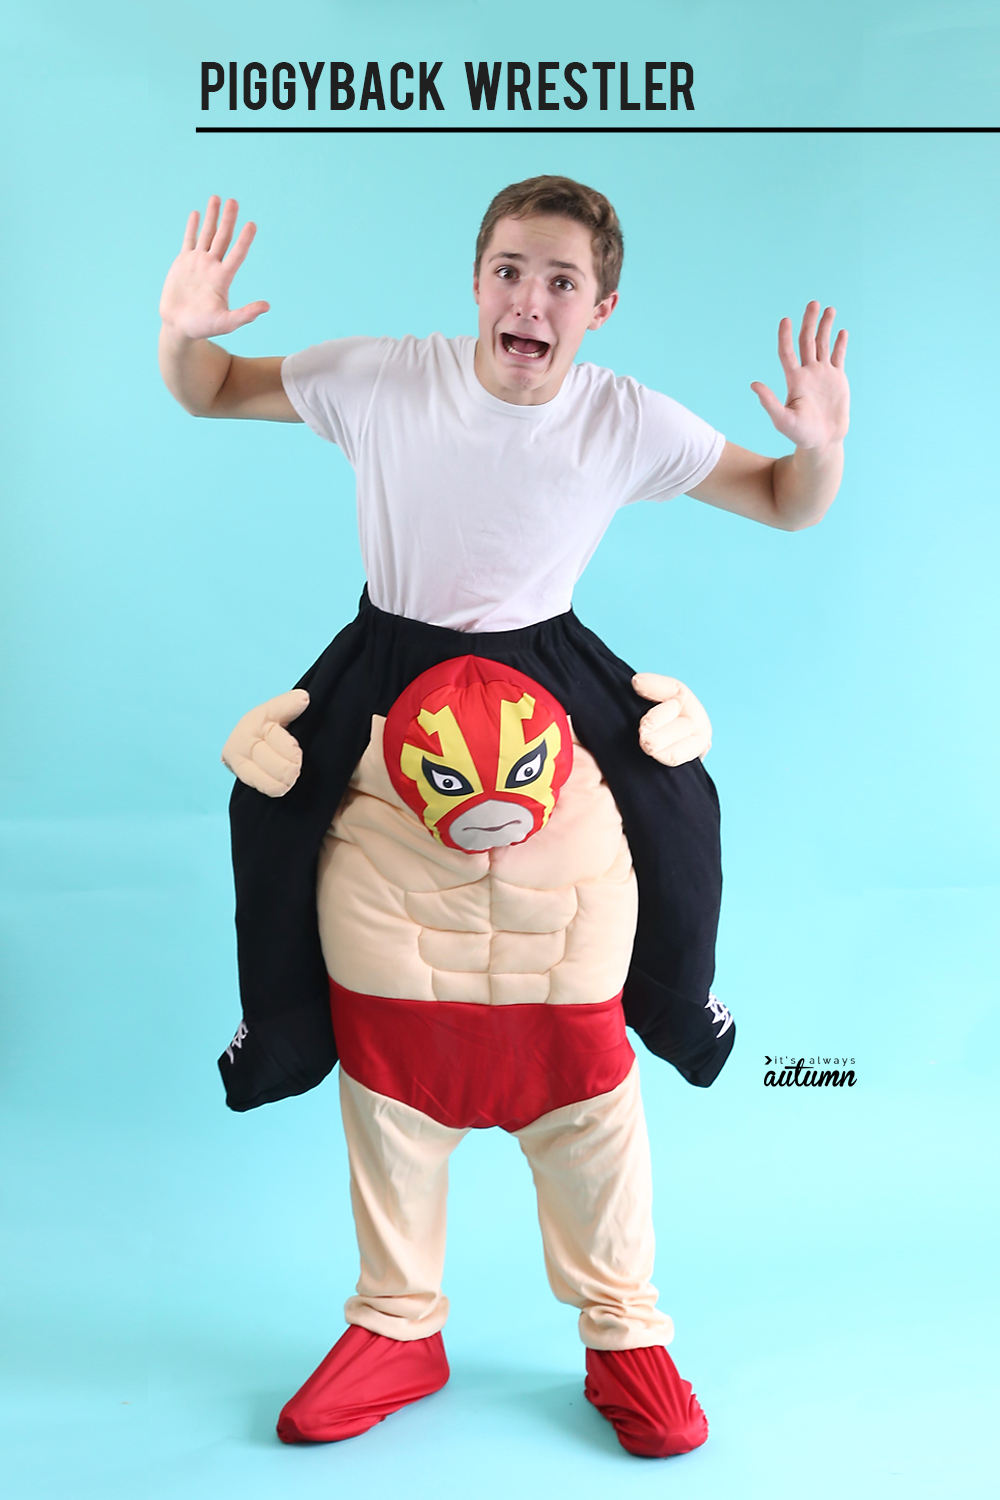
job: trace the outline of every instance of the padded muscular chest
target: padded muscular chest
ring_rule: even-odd
[[[318,875],[318,913],[323,950],[331,978],[354,992],[416,1000],[457,1000],[484,1004],[601,1002],[620,991],[627,972],[635,929],[637,902],[635,879],[617,808],[593,758],[575,742],[573,769],[547,825],[524,843],[474,854],[443,846],[393,790],[382,755],[382,719],[375,718],[370,743],[324,843]]]

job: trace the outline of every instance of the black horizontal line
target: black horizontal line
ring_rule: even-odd
[[[655,126],[651,125],[631,126],[598,125],[560,126],[511,125],[503,126],[416,126],[402,125],[272,126],[195,126],[195,133],[234,133],[251,134],[274,133],[325,133],[404,134],[423,133],[456,134],[542,133],[547,134],[674,134],[692,133],[713,134],[945,134],[1000,133],[1000,126]]]

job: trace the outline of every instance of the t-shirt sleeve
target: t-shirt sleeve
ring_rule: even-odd
[[[318,344],[284,358],[281,367],[281,377],[286,394],[301,419],[322,438],[339,446],[352,464],[356,462],[358,450],[379,375],[393,341],[387,338],[347,337]]]
[[[668,500],[693,488],[711,472],[721,455],[725,442],[723,434],[672,398],[641,385],[636,385],[638,417],[632,467],[622,503],[626,504],[641,500]]]

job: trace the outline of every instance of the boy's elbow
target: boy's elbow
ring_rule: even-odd
[[[184,412],[193,417],[201,418],[221,415],[216,409],[218,403],[218,392],[211,401],[200,400],[189,393],[180,392],[168,386],[170,393]]]
[[[816,526],[823,518],[823,513],[816,515],[810,515],[795,517],[786,522],[785,529],[791,532],[799,532]]]
[[[203,417],[209,415],[209,411],[195,404],[189,400],[173,393],[175,400],[185,413],[193,417]]]
[[[785,516],[775,523],[788,532],[798,532],[817,526],[824,518],[830,506],[824,505],[820,510],[807,511]]]

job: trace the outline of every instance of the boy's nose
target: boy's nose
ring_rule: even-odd
[[[541,301],[541,287],[537,284],[526,280],[519,283],[517,287],[517,294],[513,300],[512,310],[516,316],[526,316],[537,320],[543,316]]]

